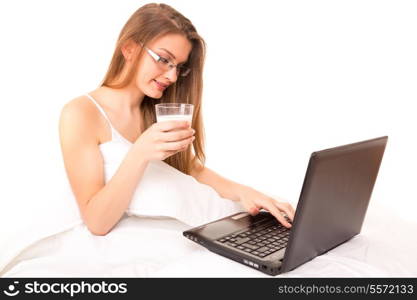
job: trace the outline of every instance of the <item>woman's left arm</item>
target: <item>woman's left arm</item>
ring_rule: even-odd
[[[280,223],[287,227],[291,227],[291,225],[284,217],[282,213],[286,214],[290,220],[293,220],[294,214],[294,209],[288,202],[280,202],[248,186],[242,185],[225,178],[208,168],[199,164],[198,166],[193,168],[190,175],[194,177],[199,182],[210,186],[217,191],[217,192],[221,197],[235,201],[240,201],[242,205],[247,211],[253,215],[257,214],[261,208],[268,210],[271,214],[275,216]]]

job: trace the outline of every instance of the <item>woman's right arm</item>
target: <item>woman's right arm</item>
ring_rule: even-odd
[[[62,109],[59,126],[61,147],[66,171],[73,192],[76,199],[83,220],[90,232],[96,235],[106,235],[120,219],[128,207],[138,184],[141,179],[149,161],[154,160],[162,160],[180,151],[185,150],[192,141],[189,125],[178,121],[159,123],[153,125],[144,132],[133,145],[112,178],[106,184],[104,178],[104,168],[103,159],[99,147],[99,143],[95,129],[97,122],[88,111],[75,105],[68,104]]]

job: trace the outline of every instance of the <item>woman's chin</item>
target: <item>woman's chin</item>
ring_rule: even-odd
[[[151,98],[158,99],[162,97],[163,96],[163,92],[155,91],[151,91],[147,93],[144,94],[147,96]]]

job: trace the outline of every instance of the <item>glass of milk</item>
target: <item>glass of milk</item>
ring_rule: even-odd
[[[161,103],[155,105],[156,114],[157,122],[169,121],[172,120],[184,120],[188,121],[191,126],[191,122],[192,124],[193,108],[194,108],[193,104],[179,103]]]

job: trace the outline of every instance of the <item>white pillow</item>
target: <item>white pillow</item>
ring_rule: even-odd
[[[187,175],[172,167],[166,163],[161,161],[152,161],[148,165],[135,192],[130,205],[127,211],[127,215],[146,216],[156,216],[171,217],[179,220],[191,226],[198,226],[232,214],[238,212],[244,211],[243,207],[237,202],[223,198],[210,186],[198,182],[194,177]]]

